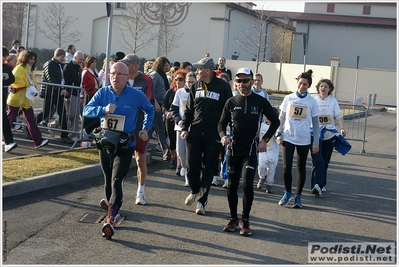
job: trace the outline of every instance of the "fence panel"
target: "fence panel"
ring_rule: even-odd
[[[80,141],[85,140],[82,133],[83,127],[83,109],[85,105],[85,101],[82,100],[87,98],[86,92],[83,88],[75,86],[65,85],[56,84],[41,82],[37,82],[38,86],[38,94],[34,100],[34,107],[33,107],[36,120],[39,129],[47,130],[54,138],[56,133],[65,133],[76,138],[72,138],[74,142],[70,148],[74,148]],[[15,121],[13,125],[19,125],[23,127],[27,127],[22,119]],[[61,96],[61,89],[65,89],[69,92],[69,97],[65,97]],[[47,87],[46,93],[41,91],[40,88],[42,85]]]

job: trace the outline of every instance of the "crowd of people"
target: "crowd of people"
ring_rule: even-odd
[[[120,212],[123,200],[123,182],[127,174],[133,155],[137,163],[137,182],[136,205],[143,205],[147,203],[145,188],[147,173],[146,154],[149,150],[149,138],[155,137],[164,160],[169,162],[176,175],[184,179],[184,186],[191,189],[184,202],[186,206],[196,203],[195,214],[205,215],[211,186],[219,184],[218,179],[224,179],[223,188],[227,188],[227,200],[230,211],[230,220],[222,229],[231,233],[240,228],[240,235],[252,236],[249,220],[254,197],[254,177],[259,177],[256,187],[261,190],[266,182],[266,193],[271,194],[281,147],[283,167],[284,194],[278,204],[286,207],[293,198],[293,208],[302,208],[301,196],[306,180],[306,163],[309,150],[312,158],[311,193],[319,197],[326,191],[327,171],[333,149],[338,143],[345,143],[346,132],[343,126],[343,117],[336,100],[331,96],[334,86],[329,79],[321,79],[316,86],[318,97],[311,97],[308,90],[312,84],[312,69],[297,76],[297,91],[285,97],[279,108],[271,106],[267,92],[262,88],[263,76],[246,67],[240,68],[234,76],[225,65],[225,57],[220,57],[217,65],[207,52],[197,63],[183,62],[170,62],[164,55],[144,63],[144,72],[139,71],[142,63],[137,55],[117,52],[112,59],[104,59],[101,70],[97,70],[97,58],[93,56],[84,57],[83,52],[76,50],[74,45],[69,45],[66,50],[58,47],[54,52],[54,56],[44,64],[41,91],[37,92],[35,65],[38,55],[29,49],[19,53],[19,42],[15,41],[11,50],[3,47],[3,144],[7,153],[18,147],[12,136],[13,124],[19,112],[23,114],[28,134],[37,149],[49,143],[42,136],[38,125],[47,125],[54,113],[58,113],[61,136],[60,142],[73,144],[80,136],[76,134],[81,128],[84,139],[93,139],[99,150],[99,158],[104,177],[104,196],[100,201],[100,207],[107,211],[107,218],[102,227],[103,236],[109,239],[114,235],[116,224],[121,217]],[[292,194],[292,164],[296,149],[298,175],[295,195]],[[43,110],[35,117],[33,111],[33,99],[37,93],[44,101]],[[241,181],[243,192],[243,209],[240,220],[237,213],[238,189]],[[345,155],[350,147],[346,142],[346,149],[340,152]],[[109,74],[105,77],[107,61],[109,62]],[[340,128],[338,132],[335,127],[336,122]],[[73,90],[77,86],[82,90]]]

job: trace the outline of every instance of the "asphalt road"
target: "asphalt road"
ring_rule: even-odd
[[[106,214],[99,208],[98,203],[103,196],[103,180],[101,176],[3,199],[3,264],[54,265],[64,264],[111,265],[136,265],[140,264],[153,265],[175,264],[188,265],[241,265],[308,264],[308,242],[397,242],[397,213],[396,148],[397,132],[396,113],[386,112],[377,112],[368,118],[367,141],[364,154],[360,154],[361,142],[352,142],[353,149],[344,157],[334,151],[328,175],[327,191],[321,199],[311,196],[309,176],[311,163],[308,159],[308,177],[302,199],[304,209],[295,209],[276,205],[283,193],[282,168],[281,158],[275,177],[274,194],[266,194],[263,190],[255,189],[255,197],[250,219],[253,236],[243,238],[238,232],[226,233],[221,230],[228,221],[229,213],[226,192],[220,185],[211,189],[205,216],[194,214],[195,206],[184,206],[184,200],[189,192],[182,177],[175,176],[168,163],[154,160],[149,169],[146,187],[147,205],[139,207],[133,203],[137,186],[136,168],[131,170],[124,184],[124,203],[120,214],[127,217],[117,228],[113,239],[108,241],[101,237],[101,222],[78,222],[83,218],[100,218]],[[242,209],[242,188],[240,186],[238,212]]]

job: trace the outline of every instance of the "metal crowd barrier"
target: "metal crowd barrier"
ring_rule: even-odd
[[[54,137],[56,133],[66,132],[75,136],[71,149],[75,148],[81,141],[85,140],[83,137],[83,109],[85,105],[85,101],[81,101],[80,98],[81,92],[85,100],[87,96],[86,91],[80,87],[68,85],[52,84],[54,83],[37,82],[38,86],[37,87],[38,92],[34,100],[34,107],[33,107],[35,116],[39,129],[46,130]],[[52,87],[50,94],[41,95],[41,86],[43,85]],[[70,96],[69,98],[59,97],[61,87],[69,92]],[[14,122],[14,125],[21,125],[22,127],[26,127],[24,120]],[[60,104],[64,107],[60,115],[57,112],[57,108]],[[66,121],[66,129],[62,129],[63,117]],[[44,110],[47,103],[47,111]],[[64,101],[61,103],[58,101]]]
[[[365,143],[367,142],[366,138],[367,122],[367,118],[369,113],[367,108],[365,106],[361,105],[339,104],[340,107],[343,114],[344,126],[346,130],[347,134],[345,138],[349,141],[362,141],[362,147],[360,153],[365,153]]]

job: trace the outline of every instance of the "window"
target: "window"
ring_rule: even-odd
[[[363,6],[363,15],[370,15],[371,13],[371,6]]]
[[[334,13],[335,5],[335,4],[330,3],[328,4],[327,5],[327,12],[330,13]]]
[[[122,9],[126,9],[126,3],[122,3],[118,2],[120,3],[115,3],[115,8]]]

